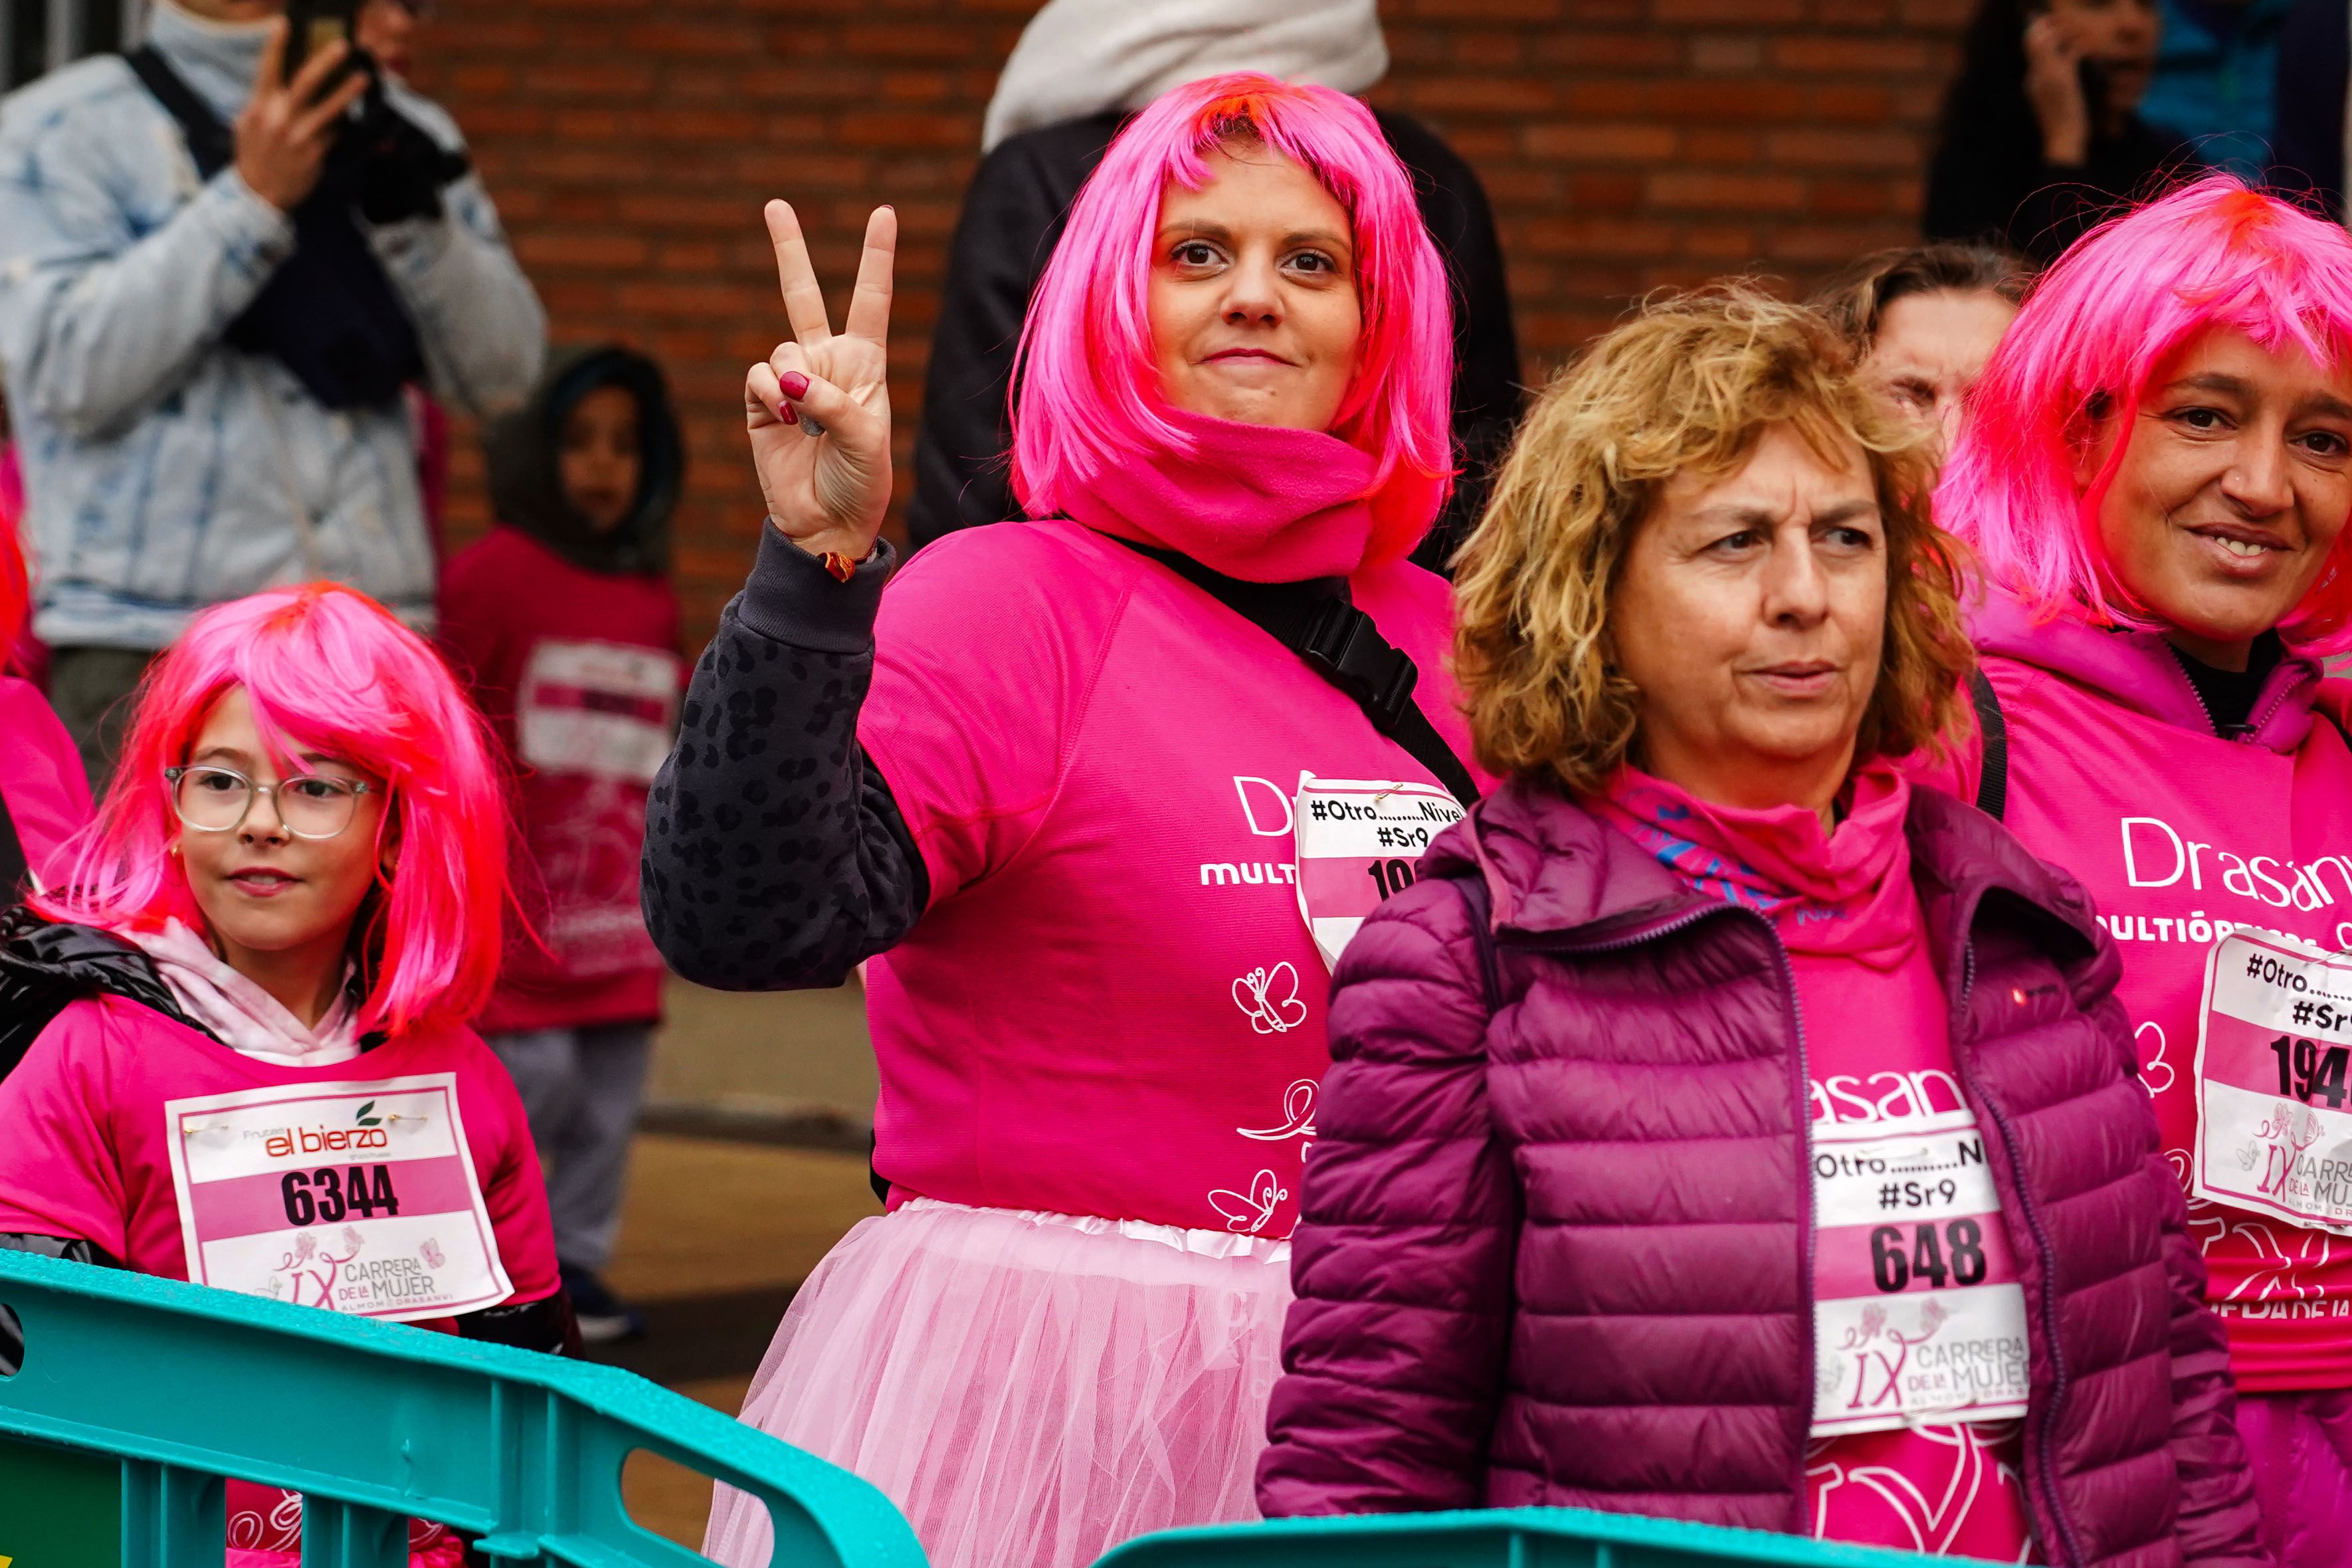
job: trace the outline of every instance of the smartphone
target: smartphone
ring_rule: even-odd
[[[286,12],[289,28],[282,79],[290,82],[313,53],[326,48],[335,42],[352,43],[359,0],[289,0]]]

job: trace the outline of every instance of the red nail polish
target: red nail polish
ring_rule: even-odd
[[[802,373],[793,372],[785,374],[780,380],[781,388],[786,396],[797,400],[805,396],[810,384],[809,378]]]
[[[799,417],[788,404],[779,404],[777,412],[781,421],[788,425],[795,425],[799,423]]]

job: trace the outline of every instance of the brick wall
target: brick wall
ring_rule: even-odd
[[[420,83],[460,117],[560,338],[619,337],[656,355],[671,372],[688,423],[692,473],[675,535],[690,637],[699,642],[746,570],[761,513],[740,431],[740,374],[785,331],[759,205],[780,194],[801,208],[838,320],[866,211],[884,199],[897,205],[902,231],[892,355],[903,477],[943,258],[994,78],[1034,0],[449,0],[423,40]],[[1529,378],[1540,376],[1643,290],[1744,268],[1807,285],[1851,256],[1913,234],[1926,140],[1969,0],[1383,0],[1393,67],[1375,100],[1425,118],[1479,170],[1497,209]],[[483,525],[478,461],[461,441],[452,531],[461,538]]]

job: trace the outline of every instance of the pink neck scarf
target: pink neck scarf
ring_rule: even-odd
[[[1386,563],[1407,555],[1430,520],[1423,517],[1411,538],[1388,537],[1402,530],[1380,528],[1367,501],[1378,468],[1366,453],[1326,433],[1240,424],[1168,408],[1160,415],[1181,432],[1185,440],[1092,479],[1086,492],[1067,498],[1063,509],[1073,520],[1100,531],[1185,554],[1230,577],[1273,584],[1353,574],[1362,566]]]
[[[1851,957],[1880,971],[1893,970],[1909,956],[1918,938],[1905,828],[1910,788],[1906,776],[1883,759],[1865,764],[1851,780],[1851,806],[1832,832],[1824,833],[1818,814],[1796,805],[1747,811],[1702,801],[1674,784],[1625,766],[1601,795],[1587,798],[1586,805],[1680,877],[1693,890],[1764,914],[1793,952]]]
[[[174,997],[188,1016],[241,1055],[272,1059],[289,1066],[328,1066],[360,1056],[362,1049],[350,996],[342,993],[315,1026],[308,1027],[257,984],[235,971],[216,955],[204,939],[175,918],[160,931],[122,930],[116,933],[144,950]]]

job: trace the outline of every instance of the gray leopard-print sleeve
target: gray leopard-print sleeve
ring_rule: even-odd
[[[747,992],[838,985],[857,963],[891,947],[910,930],[929,901],[928,874],[887,783],[856,740],[857,719],[873,677],[875,615],[896,557],[885,542],[846,584],[835,582],[816,560],[766,526],[748,584],[728,607],[688,685],[677,742],[652,784],[640,880],[643,910],[654,942],[681,977],[712,988]]]

